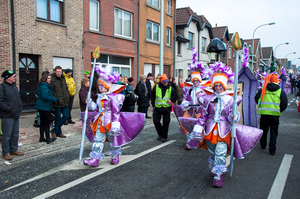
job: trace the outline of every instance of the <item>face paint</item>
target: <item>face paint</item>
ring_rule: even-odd
[[[107,92],[107,90],[104,86],[104,85],[100,83],[99,85],[99,89],[101,93],[103,93]]]
[[[200,81],[198,79],[194,79],[193,82],[193,86],[196,87],[200,86]]]
[[[224,89],[221,83],[216,83],[214,86],[214,92],[216,93],[220,93],[224,92]]]

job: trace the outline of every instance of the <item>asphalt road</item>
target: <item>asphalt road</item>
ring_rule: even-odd
[[[269,155],[268,149],[262,150],[258,144],[243,160],[235,160],[234,165],[233,176],[229,177],[229,172],[224,175],[224,186],[220,188],[213,188],[207,160],[210,153],[201,149],[189,151],[185,149],[185,136],[178,133],[179,124],[174,117],[170,124],[168,142],[164,143],[156,140],[157,136],[153,124],[149,123],[138,137],[131,143],[123,147],[119,165],[110,165],[109,157],[100,163],[99,168],[92,168],[88,166],[78,164],[79,144],[78,140],[74,139],[73,144],[66,147],[61,146],[57,151],[45,152],[41,154],[35,154],[29,159],[17,163],[9,169],[2,169],[0,175],[0,198],[124,198],[269,198],[299,198],[300,192],[300,174],[299,170],[300,158],[300,136],[299,132],[300,122],[300,114],[295,103],[291,103],[280,119],[279,135],[277,141],[277,150],[274,156]],[[84,151],[84,157],[88,157],[92,144],[86,143]],[[110,149],[105,144],[105,154]],[[293,96],[289,94],[289,100],[292,101]]]

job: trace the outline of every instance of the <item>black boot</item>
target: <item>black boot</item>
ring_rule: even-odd
[[[46,137],[46,141],[48,145],[50,142],[54,142],[57,138],[50,138],[49,128],[46,128],[45,131]]]
[[[46,140],[44,136],[45,128],[44,126],[40,126],[40,135],[39,142],[46,142]]]

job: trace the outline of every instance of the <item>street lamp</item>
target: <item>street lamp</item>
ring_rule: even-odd
[[[288,42],[284,43],[282,43],[277,46],[276,45],[275,52],[275,57],[277,61],[276,50],[277,48],[282,45],[288,45],[290,43]]]
[[[294,60],[299,59],[300,59],[300,57],[293,59],[291,63],[292,64]]]
[[[285,57],[285,60],[289,54],[296,54],[296,52],[290,52],[292,53],[288,53]]]
[[[251,67],[252,65],[251,69],[253,72],[253,64],[254,50],[254,37],[255,31],[259,28],[263,26],[269,25],[273,25],[276,23],[274,22],[270,23],[269,23],[261,25],[256,28],[253,33],[252,46],[252,62]]]

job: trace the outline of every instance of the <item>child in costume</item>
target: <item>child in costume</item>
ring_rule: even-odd
[[[181,125],[192,132],[192,137],[188,144],[195,149],[200,147],[207,150],[211,153],[208,160],[211,171],[211,175],[214,177],[213,182],[214,187],[223,187],[223,173],[227,172],[226,161],[225,157],[226,153],[230,154],[231,140],[231,127],[233,120],[237,123],[240,119],[240,114],[233,116],[232,109],[234,99],[227,91],[227,83],[234,83],[234,75],[230,68],[225,66],[221,63],[215,63],[210,68],[209,73],[212,83],[213,94],[205,96],[198,97],[200,117],[195,122],[195,118],[185,118],[183,117],[179,118]],[[236,124],[236,136],[234,148],[234,157],[238,159],[242,159],[244,154],[250,152],[259,140],[262,134],[262,130],[255,128]],[[240,96],[237,96],[237,106],[241,103],[242,99]]]
[[[195,105],[199,104],[197,99],[202,96],[205,96],[206,94],[203,88],[207,88],[205,86],[201,85],[203,77],[204,79],[207,75],[207,73],[204,66],[199,62],[197,62],[197,50],[194,46],[193,48],[193,61],[189,68],[191,72],[191,82],[184,82],[185,86],[182,90],[183,94],[183,99],[181,105],[181,106],[176,105],[175,107],[174,105],[174,111],[177,118],[181,117],[185,117],[198,118],[200,115],[199,111],[199,107],[195,106],[192,107],[188,105]],[[186,146],[185,146],[187,150],[191,150],[192,148],[188,143],[191,139],[191,134],[179,124],[180,126],[179,132],[186,134],[187,138]]]
[[[90,159],[84,159],[84,164],[96,167],[99,165],[99,161],[104,160],[104,154],[102,153],[105,141],[110,142],[110,150],[108,154],[111,158],[111,164],[118,164],[121,153],[121,146],[130,142],[141,132],[144,126],[145,114],[124,112],[120,113],[120,110],[124,101],[125,96],[118,93],[125,88],[125,85],[120,85],[112,84],[112,82],[117,82],[119,79],[119,74],[115,70],[111,76],[100,66],[96,66],[95,69],[99,76],[97,83],[100,93],[98,93],[96,103],[90,100],[89,102],[89,110],[96,112],[89,112],[88,120],[90,124],[90,128],[88,124],[86,134],[90,142],[94,142],[92,146],[92,152],[90,152]],[[80,117],[84,118],[84,112],[82,112]]]

